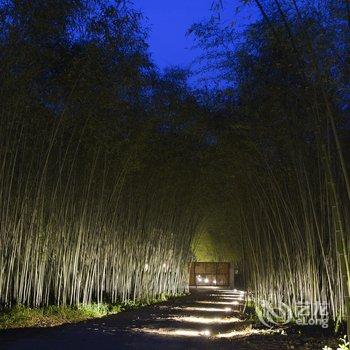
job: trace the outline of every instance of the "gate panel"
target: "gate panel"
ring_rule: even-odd
[[[226,262],[193,262],[190,267],[190,282],[189,280],[191,286],[228,286],[230,283],[229,272],[230,274],[230,263]]]

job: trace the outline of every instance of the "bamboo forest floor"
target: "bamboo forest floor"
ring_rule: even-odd
[[[242,313],[242,296],[232,291],[220,289],[199,289],[192,289],[191,295],[186,296],[158,304],[142,308],[79,323],[50,328],[33,328],[4,330],[0,331],[0,349],[17,350],[76,350],[81,349],[88,350],[92,349],[105,350],[133,349],[137,350],[178,349],[218,350],[235,349],[263,349],[267,350],[300,349],[321,349],[326,345],[336,348],[334,339],[321,334],[305,335],[287,329],[282,332],[278,330],[254,329],[249,322],[244,320]]]

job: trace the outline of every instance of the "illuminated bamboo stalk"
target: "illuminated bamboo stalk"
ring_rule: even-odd
[[[158,178],[134,186],[132,176],[127,175],[125,167],[113,176],[107,163],[102,161],[104,155],[96,153],[88,170],[79,168],[79,145],[69,144],[63,152],[64,158],[58,165],[57,177],[53,181],[49,180],[52,166],[55,170],[55,140],[49,141],[49,151],[45,151],[44,141],[38,141],[39,153],[32,147],[14,145],[13,137],[0,128],[1,135],[8,144],[7,151],[0,154],[2,167],[0,173],[0,192],[2,200],[0,210],[1,219],[0,240],[0,304],[7,306],[15,302],[32,306],[47,305],[51,303],[62,305],[108,301],[115,302],[131,299],[151,299],[162,293],[173,294],[183,291],[187,284],[186,277],[182,270],[186,270],[192,236],[196,227],[195,213],[189,205],[178,211],[178,205],[181,195],[169,195],[169,184]],[[18,154],[23,158],[32,159],[29,163],[17,163]],[[14,176],[13,168],[19,166],[21,177]],[[138,196],[145,198],[140,203]],[[146,264],[150,267],[145,271]]]

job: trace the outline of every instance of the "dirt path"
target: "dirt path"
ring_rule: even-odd
[[[142,349],[153,350],[164,349],[168,350],[187,349],[199,350],[254,349],[278,350],[289,349],[309,349],[309,344],[307,342],[277,334],[268,334],[264,331],[250,330],[250,325],[241,319],[242,296],[240,292],[218,289],[199,289],[192,291],[191,295],[171,301],[133,311],[129,311],[95,320],[52,328],[12,330],[0,331],[0,349],[19,350],[85,350],[96,349],[101,350]],[[310,349],[318,349],[313,344]]]

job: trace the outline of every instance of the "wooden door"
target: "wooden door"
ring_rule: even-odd
[[[190,279],[189,284],[192,286],[228,286],[230,283],[230,263],[226,262],[195,262],[190,264]]]

